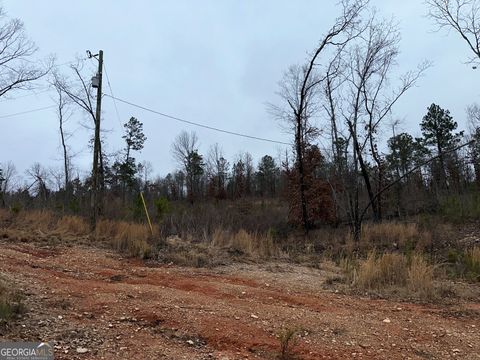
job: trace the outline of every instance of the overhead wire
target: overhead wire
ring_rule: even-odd
[[[123,126],[121,121],[117,103],[117,101],[161,116],[173,120],[195,126],[218,132],[240,137],[261,141],[291,146],[291,143],[255,136],[219,128],[203,124],[167,114],[117,97],[115,95],[112,88],[106,65],[103,63],[108,86],[111,94],[103,93],[104,96],[110,97],[113,101],[117,119],[120,125]],[[5,118],[12,117],[35,112],[42,111],[56,107],[56,105],[52,105],[50,106],[44,107],[6,115],[0,115],[0,118]],[[48,92],[52,89],[49,88],[38,92],[8,99],[1,99],[0,102],[14,100],[30,96],[32,96]],[[74,63],[76,61],[70,61],[56,65],[57,67]]]
[[[184,119],[174,116],[140,105],[134,103],[114,96],[111,94],[104,93],[105,96],[109,97],[118,101],[126,104],[143,110],[149,112],[177,121],[184,123],[211,130],[236,136],[247,138],[255,140],[262,141],[284,145],[293,145],[290,143],[255,136],[241,133],[227,130],[195,122]]]
[[[49,109],[55,108],[57,106],[55,105],[52,105],[44,107],[41,108],[33,109],[21,112],[10,114],[4,115],[0,115],[0,118],[6,118],[13,117],[26,114],[31,113],[42,111]]]
[[[117,105],[111,85],[106,66],[105,62],[103,62],[103,65],[105,72],[107,80],[107,83],[111,93],[117,118],[118,121],[121,128],[122,128],[123,125],[121,121]]]

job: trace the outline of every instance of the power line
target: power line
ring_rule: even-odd
[[[274,143],[285,145],[291,145],[290,143],[259,137],[240,133],[226,130],[206,125],[194,122],[177,117],[166,114],[143,106],[115,97],[112,95],[104,93],[104,95],[109,97],[113,99],[126,104],[149,112],[174,120],[196,126],[219,132],[237,136],[256,140]]]
[[[21,115],[30,113],[42,111],[56,107],[56,105],[50,105],[50,106],[34,109],[16,113],[4,115],[1,115],[0,118],[7,118]]]
[[[123,126],[121,121],[117,105],[111,85],[107,70],[105,63],[103,63],[103,68],[104,66],[108,86],[112,95],[112,97],[116,113],[117,119],[121,127]]]
[[[11,101],[27,97],[34,96],[45,93],[51,91],[51,88],[47,88],[47,89],[39,91],[34,91],[31,93],[14,97],[10,98],[8,98],[0,99],[0,102],[4,102]]]

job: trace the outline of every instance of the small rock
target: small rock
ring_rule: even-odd
[[[78,347],[76,350],[77,353],[82,354],[86,353],[90,350],[86,349],[88,348]]]
[[[256,319],[258,319],[258,316],[254,314],[251,314],[251,318]]]
[[[391,323],[391,320],[388,318],[386,318],[382,321],[385,323]]]
[[[194,342],[191,340],[187,340],[187,343],[190,345],[194,345]]]

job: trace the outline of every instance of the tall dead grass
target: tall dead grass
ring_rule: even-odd
[[[408,269],[407,286],[410,291],[419,295],[423,298],[432,298],[434,291],[433,283],[434,267],[427,263],[427,262],[421,255],[416,255],[412,257],[410,265]]]
[[[121,221],[102,220],[97,223],[95,234],[97,238],[106,238],[116,250],[127,254],[134,257],[146,258],[151,255],[151,247],[147,241],[150,236],[149,229],[143,224],[132,223]]]
[[[468,277],[477,281],[480,281],[480,247],[473,247],[473,248],[467,251],[465,257],[465,261],[467,273]]]
[[[9,320],[13,317],[19,314],[24,313],[26,309],[23,303],[23,298],[20,292],[15,289],[13,282],[6,280],[0,273],[0,324]]]
[[[55,229],[57,231],[73,235],[81,236],[82,235],[86,235],[90,233],[90,227],[85,219],[77,216],[73,216],[67,215],[69,216],[64,216],[60,218],[57,222]]]
[[[249,233],[243,229],[233,234],[222,229],[216,229],[213,234],[211,240],[211,245],[221,248],[226,248],[230,252],[234,254],[237,253],[240,255],[244,254],[251,257],[262,258],[266,258],[277,257],[281,255],[280,249],[275,245],[272,237],[268,234]]]
[[[420,239],[424,239],[429,236],[424,231],[420,231],[418,225],[415,223],[384,222],[382,223],[367,223],[362,228],[362,242],[373,245],[394,244],[398,245],[400,247],[417,242]]]
[[[5,222],[11,218],[11,212],[5,209],[0,209],[0,225]]]
[[[363,262],[360,266],[356,280],[355,285],[362,289],[372,290],[373,289],[381,289],[388,286],[398,285],[402,286],[405,285],[407,276],[407,262],[404,256],[399,254],[384,254],[378,257],[375,252],[371,252],[365,262]]]
[[[97,239],[106,239],[113,248],[130,256],[145,258],[150,256],[151,252],[151,248],[148,242],[150,235],[149,229],[144,224],[131,223],[123,221],[99,220],[94,234]],[[60,235],[82,236],[91,234],[90,226],[86,219],[78,216],[66,215],[61,217],[50,211],[41,211],[34,210],[30,211],[24,211],[12,217],[4,212],[0,212],[0,216],[9,216],[13,221],[13,226],[18,228]]]
[[[364,290],[375,290],[379,291],[390,290],[393,288],[400,288],[407,291],[408,293],[425,299],[434,297],[434,286],[433,279],[434,267],[427,262],[421,255],[415,255],[408,259],[405,255],[388,253],[378,255],[373,251],[368,256],[366,260],[360,264],[356,274],[353,279],[353,285],[358,288]]]
[[[24,211],[15,217],[15,223],[20,227],[43,232],[47,232],[53,230],[57,222],[57,218],[53,212],[50,211],[33,210],[29,211]]]

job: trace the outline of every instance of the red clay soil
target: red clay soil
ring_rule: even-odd
[[[284,329],[297,329],[292,359],[480,359],[480,304],[463,302],[451,306],[423,305],[342,295],[323,289],[327,271],[285,264],[246,265],[240,264],[208,270],[152,265],[138,260],[124,259],[108,251],[77,246],[46,249],[30,244],[2,242],[0,246],[0,271],[26,294],[27,313],[7,329],[0,330],[0,340],[53,341],[58,359],[279,359],[280,347],[278,336]]]

